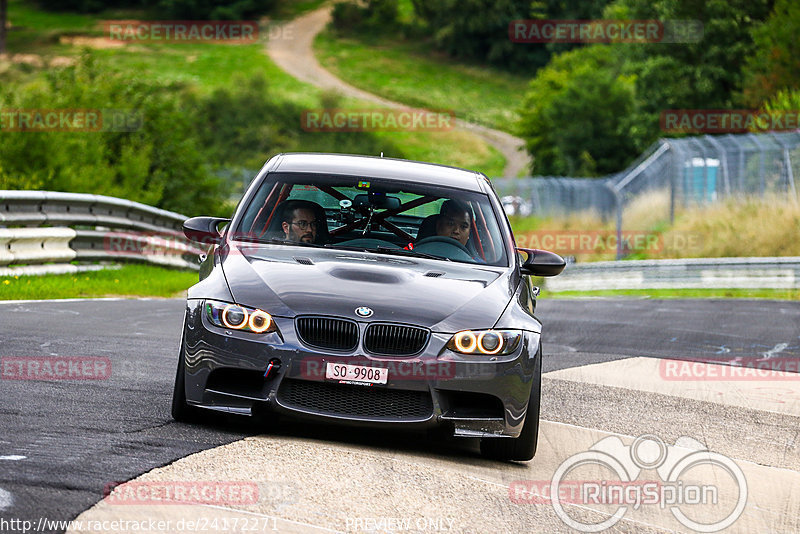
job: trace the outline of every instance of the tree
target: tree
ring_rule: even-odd
[[[622,20],[658,20],[665,21],[698,20],[703,23],[703,38],[698,42],[594,45],[554,56],[546,68],[540,69],[532,83],[520,114],[523,119],[521,132],[535,161],[535,173],[574,174],[619,172],[640,152],[663,135],[660,129],[660,113],[668,109],[720,109],[736,107],[744,82],[743,61],[755,48],[751,31],[769,16],[771,0],[667,0],[649,3],[632,0],[618,0],[606,8],[602,18]]]
[[[753,54],[747,59],[745,68],[746,80],[744,91],[744,99],[750,106],[757,106],[782,90],[800,88],[800,41],[797,36],[800,31],[800,4],[793,0],[777,0],[772,13],[764,23],[754,28],[753,37],[756,47]]]
[[[564,53],[554,57],[550,64],[539,70],[536,78],[532,81],[521,111],[521,133],[534,160],[533,173],[551,175],[592,176],[617,171],[636,155],[636,147],[631,135],[629,117],[633,114],[635,103],[635,79],[625,75],[618,55],[607,45],[594,45]]]
[[[514,71],[532,71],[546,64],[552,54],[575,47],[571,44],[529,44],[512,42],[508,35],[509,23],[515,20],[536,19],[591,19],[599,17],[609,0],[412,0],[416,15],[426,23],[429,32],[433,35],[436,45],[452,56],[485,62]]]
[[[7,0],[0,0],[0,53],[6,53],[6,36],[7,14]]]

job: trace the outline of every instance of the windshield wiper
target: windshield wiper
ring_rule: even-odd
[[[448,261],[452,261],[450,258],[438,256],[430,254],[407,250],[402,248],[396,248],[384,246],[379,246],[375,248],[347,246],[337,246],[333,245],[328,247],[339,250],[345,250],[371,253],[404,255],[429,259]]]
[[[270,238],[265,242],[272,244],[278,244],[294,246],[300,246],[316,248],[327,248],[327,245],[314,243],[306,242],[301,241],[297,242],[279,238]]]
[[[379,246],[375,248],[347,246],[337,246],[334,244],[320,244],[304,242],[296,242],[278,238],[261,239],[250,236],[238,236],[236,239],[243,241],[265,244],[276,244],[317,248],[323,248],[339,250],[344,250],[385,254],[393,254],[417,257],[445,261],[452,261],[450,258],[409,250],[384,246]]]
[[[298,242],[277,238],[262,239],[251,236],[244,235],[242,236],[236,236],[235,239],[242,241],[259,243],[262,244],[277,244],[295,246],[301,246],[317,248],[327,248],[327,245],[305,242]]]
[[[369,249],[372,251],[382,253],[395,254],[419,257],[423,258],[441,260],[448,261],[452,261],[450,258],[419,252],[411,250],[407,250],[402,248],[394,248],[382,246],[379,246],[375,249]]]

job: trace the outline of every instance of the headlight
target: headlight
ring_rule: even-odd
[[[455,334],[447,344],[447,348],[455,352],[466,354],[489,355],[505,355],[514,352],[518,346],[522,335],[522,331],[516,330],[482,330],[478,331],[466,330]]]
[[[277,331],[277,328],[270,314],[262,310],[249,308],[234,304],[207,300],[204,305],[206,314],[209,321],[216,326],[229,329],[251,332],[260,334]]]

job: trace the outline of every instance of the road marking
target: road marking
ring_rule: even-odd
[[[3,456],[0,456],[0,460],[5,460],[16,461],[26,459],[26,456],[20,455],[7,455]]]
[[[543,373],[545,377],[660,394],[755,410],[760,410],[800,417],[800,374],[777,371],[758,370],[758,374],[746,375],[748,368],[711,363],[641,357],[624,359]],[[669,369],[688,369],[690,377],[678,372],[673,376]],[[735,378],[722,378],[734,374]]]
[[[0,488],[0,511],[4,511],[12,506],[14,500],[12,494],[4,489]]]
[[[789,346],[788,343],[778,343],[773,348],[763,353],[763,357],[769,358],[781,352]]]
[[[456,523],[453,530],[482,530],[504,517],[504,528],[521,528],[535,518],[542,530],[553,531],[563,527],[549,501],[513,503],[510,494],[514,481],[531,481],[547,485],[560,465],[612,436],[629,449],[636,437],[572,425],[541,420],[538,455],[526,464],[504,464],[456,454],[452,456],[414,450],[373,448],[360,443],[321,442],[315,439],[284,436],[256,436],[193,455],[162,468],[156,469],[137,480],[150,481],[186,480],[199,474],[207,480],[292,480],[291,498],[285,509],[277,508],[274,499],[265,498],[246,510],[209,504],[197,505],[112,505],[102,502],[80,515],[80,520],[124,520],[198,518],[233,518],[245,516],[268,518],[267,529],[276,521],[281,532],[336,531],[349,519],[368,517],[373,509],[392,510],[391,516],[423,521],[437,516],[439,508],[423,505],[430,501],[453,512]],[[731,531],[797,531],[800,506],[794,488],[800,487],[800,472],[733,458],[747,482],[747,506]],[[688,471],[679,480],[693,480],[719,488],[719,505],[682,508],[693,517],[714,523],[730,512],[735,481],[721,469]],[[686,531],[668,509],[652,503],[627,510],[620,525],[661,530]],[[572,518],[608,516],[608,507],[587,502],[561,502]],[[706,448],[696,440],[683,438],[665,444],[671,452],[696,453]],[[646,469],[637,474],[631,473],[632,481],[666,480],[653,470]],[[331,469],[333,458],[337,469],[351,474],[353,478],[328,480],[324,470]],[[607,471],[578,471],[578,478],[604,480]],[[352,501],[338,499],[336,493],[358,487],[358,498]],[[472,514],[478,508],[487,512],[486,517]],[[398,492],[400,487],[416,498],[411,499]],[[326,494],[321,488],[334,489]],[[311,513],[315,509],[325,513]]]

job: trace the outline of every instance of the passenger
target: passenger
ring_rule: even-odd
[[[471,212],[465,204],[457,200],[451,200],[444,201],[441,207],[439,215],[436,220],[436,229],[437,235],[452,238],[458,241],[465,247],[470,236],[470,229],[472,221]]]

